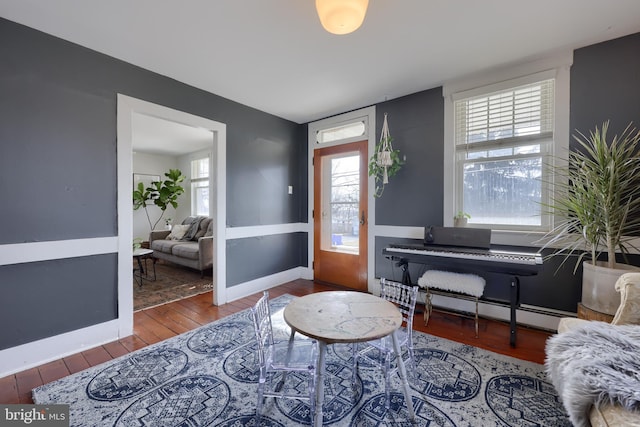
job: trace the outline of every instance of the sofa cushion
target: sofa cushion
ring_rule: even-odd
[[[178,244],[173,246],[171,252],[175,256],[181,257],[182,258],[198,260],[199,258],[199,246],[197,242],[188,242],[182,241]]]
[[[172,248],[177,245],[185,243],[178,240],[170,240],[160,239],[158,240],[152,240],[150,248],[155,251],[164,252],[162,253],[172,254]]]
[[[567,332],[588,324],[589,320],[583,319],[566,317],[561,319],[558,325],[558,333]]]
[[[640,273],[626,273],[619,277],[615,284],[616,291],[620,292],[621,303],[611,323],[618,324],[640,324]]]

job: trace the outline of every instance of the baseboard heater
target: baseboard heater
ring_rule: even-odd
[[[577,317],[576,313],[523,304],[516,309],[521,312],[531,313],[536,315],[552,317],[556,323],[562,317]],[[430,289],[429,291],[432,295],[461,300],[469,301],[475,304],[475,297],[455,292]],[[482,297],[479,301],[480,306],[494,306],[509,310],[510,306],[510,302],[506,300],[495,299]],[[434,304],[434,308],[446,312],[470,318],[475,318],[475,312],[443,306],[439,304]],[[516,322],[520,325],[528,327],[534,327],[542,330],[555,331],[553,326]],[[502,318],[481,313],[483,318],[505,322],[509,322],[509,318]],[[420,288],[421,301],[426,300],[426,290]]]

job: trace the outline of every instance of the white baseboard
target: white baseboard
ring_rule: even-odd
[[[314,278],[314,273],[312,268],[304,267],[298,267],[302,270],[302,274],[301,278],[307,280],[313,280]]]
[[[303,277],[307,268],[303,267],[297,267],[292,269],[267,276],[227,288],[227,302],[234,301],[245,297],[280,285]]]
[[[117,319],[111,321],[35,341],[0,351],[0,359],[2,363],[0,367],[0,378],[44,364],[110,342],[120,339],[119,332],[119,321]]]

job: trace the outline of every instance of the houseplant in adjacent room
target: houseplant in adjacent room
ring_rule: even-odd
[[[387,118],[387,113],[385,113],[384,118],[380,141],[376,146],[373,154],[370,158],[368,172],[369,176],[373,176],[375,180],[375,188],[374,197],[380,197],[384,191],[384,187],[388,182],[389,178],[395,175],[400,169],[403,163],[400,157],[400,150],[393,150],[392,143],[393,139],[390,135]]]
[[[163,175],[167,178],[163,181],[152,181],[149,186],[145,188],[144,184],[140,182],[137,187],[133,191],[133,209],[137,210],[141,208],[145,210],[146,215],[151,231],[153,231],[164,215],[168,207],[172,206],[175,210],[178,206],[177,200],[180,195],[184,193],[184,188],[180,185],[186,178],[179,169],[171,169]],[[161,212],[160,216],[153,223],[148,208],[151,204],[157,206]]]
[[[545,247],[555,248],[553,255],[564,255],[563,265],[571,256],[576,258],[575,272],[583,264],[582,305],[600,313],[614,314],[620,302],[620,297],[614,289],[614,283],[620,275],[636,268],[626,263],[626,256],[633,247],[632,239],[640,230],[640,158],[637,153],[637,145],[640,141],[640,133],[630,123],[622,133],[607,141],[608,121],[597,127],[587,136],[579,132],[573,136],[578,145],[576,150],[570,152],[565,165],[552,167],[555,177],[555,193],[549,206],[556,218],[555,227],[545,236]],[[621,263],[616,260],[616,253],[621,254],[625,262]]]

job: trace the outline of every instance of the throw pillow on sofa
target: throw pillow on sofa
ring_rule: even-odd
[[[189,229],[190,225],[188,224],[186,225],[174,225],[170,233],[167,237],[168,240],[181,240]]]

